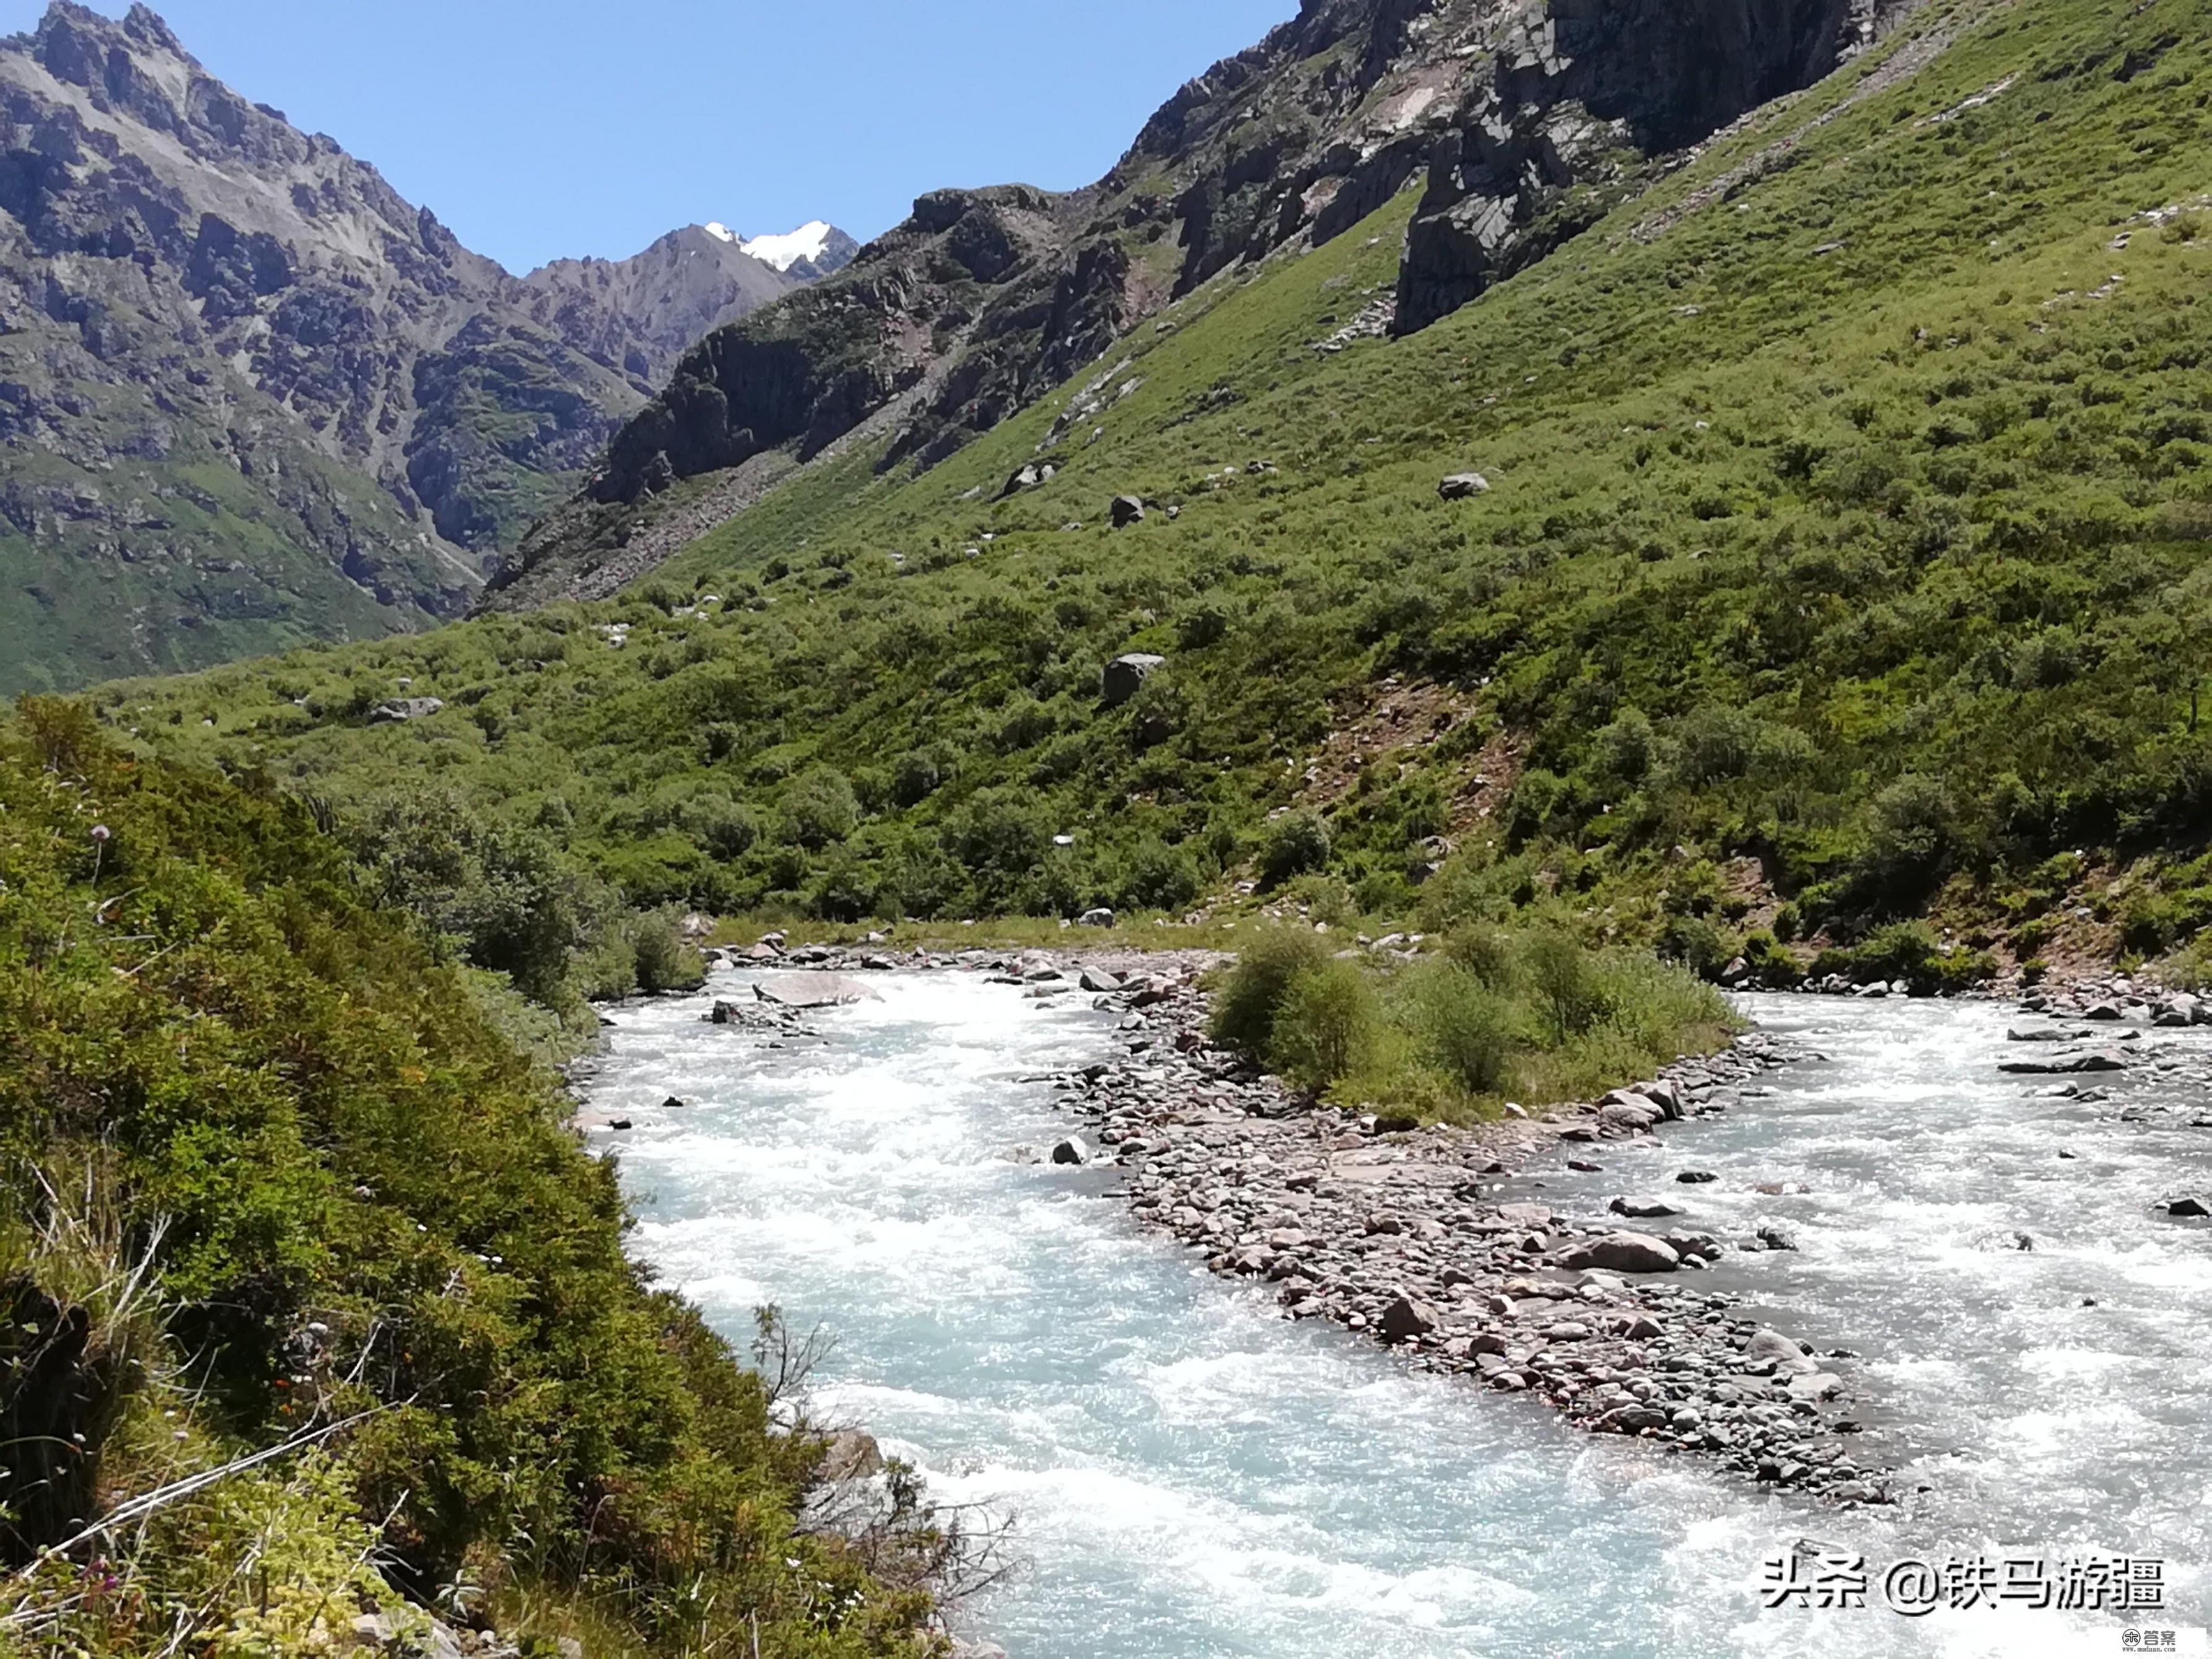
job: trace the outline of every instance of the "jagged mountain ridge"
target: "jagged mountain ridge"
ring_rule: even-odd
[[[708,333],[845,267],[860,246],[851,237],[826,225],[820,257],[775,263],[717,224],[690,226],[671,233],[639,254],[621,262],[589,258],[555,261],[522,279],[531,317],[595,361],[619,370],[648,394],[665,384],[684,353]]]
[[[0,434],[8,454],[0,541],[9,601],[0,623],[0,688],[64,685],[153,668],[187,668],[310,640],[374,635],[462,613],[502,547],[568,492],[699,334],[794,289],[807,273],[781,271],[697,230],[678,232],[628,262],[564,262],[521,280],[462,246],[431,212],[403,200],[374,168],[215,80],[154,11],[137,4],[120,21],[58,0],[34,31],[0,41]]]
[[[1393,300],[1371,322],[1404,333],[1426,325],[1565,242],[1663,172],[1669,156],[1764,101],[1810,84],[1872,42],[1908,0],[1306,0],[1297,17],[1187,84],[1153,117],[1115,167],[1095,186],[1060,196],[1022,186],[934,192],[830,282],[703,339],[659,396],[617,436],[589,494],[537,529],[494,583],[488,604],[514,607],[594,588],[577,580],[651,529],[653,496],[677,481],[733,466],[772,447],[811,456],[872,416],[896,422],[882,464],[933,465],[1071,375],[1164,305],[1229,270],[1338,237],[1407,188],[1424,187]]]

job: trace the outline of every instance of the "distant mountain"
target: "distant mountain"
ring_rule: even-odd
[[[629,261],[565,261],[521,280],[464,247],[432,213],[404,202],[372,167],[208,76],[157,15],[137,4],[119,21],[58,0],[33,33],[0,40],[0,691],[201,665],[310,641],[374,635],[463,613],[497,558],[532,519],[566,495],[697,337],[811,281],[848,240],[824,227],[763,243],[823,250],[774,264],[702,228],[678,231]]]
[[[532,318],[600,362],[617,366],[649,395],[665,382],[684,351],[708,333],[848,264],[860,244],[825,222],[816,222],[790,234],[745,240],[717,222],[674,231],[637,256],[617,263],[597,259],[564,260],[543,267],[525,279]]]
[[[1174,302],[1212,283],[1332,242],[1401,194],[1418,194],[1394,286],[1344,323],[1347,338],[1419,332],[1536,262],[1680,165],[1690,148],[1765,101],[1805,88],[1872,46],[1916,0],[1304,0],[1294,19],[1184,86],[1151,118],[1115,169],[1090,188],[1059,194],[1018,185],[933,191],[848,265],[789,303],[715,330],[686,356],[665,388],[617,435],[588,492],[538,526],[497,575],[486,603],[512,608],[607,592],[699,534],[702,507],[687,491],[665,526],[653,500],[678,481],[738,468],[779,450],[804,463],[860,434],[888,433],[878,469],[934,466],[1065,381]],[[717,502],[741,507],[753,494],[734,487]]]
[[[744,253],[802,283],[821,280],[846,268],[860,252],[860,245],[848,234],[823,221],[813,221],[789,234],[745,239],[716,223],[704,227],[708,233],[737,246]]]

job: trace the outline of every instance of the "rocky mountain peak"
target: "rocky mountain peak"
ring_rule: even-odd
[[[1160,307],[1230,270],[1343,234],[1403,191],[1421,189],[1395,305],[1398,331],[1423,328],[1569,240],[1660,174],[1666,157],[1765,100],[1809,84],[1866,44],[1911,0],[1304,0],[1296,16],[1183,85],[1153,116],[1113,171],[1091,188],[1058,197],[1018,186],[925,194],[908,219],[817,289],[708,337],[678,367],[672,386],[618,438],[591,494],[600,505],[631,505],[664,483],[787,443],[809,456],[873,417],[893,424],[883,464],[938,461],[1066,377]],[[525,557],[611,533],[586,512],[538,537]]]
[[[631,262],[574,262],[522,282],[466,247],[428,209],[404,201],[374,167],[220,82],[143,3],[118,20],[58,0],[33,31],[0,40],[0,441],[13,459],[0,495],[1,608],[42,619],[19,634],[0,627],[0,690],[206,663],[310,637],[375,634],[465,611],[501,549],[566,494],[696,338],[805,282],[730,249],[726,260],[649,252]]]

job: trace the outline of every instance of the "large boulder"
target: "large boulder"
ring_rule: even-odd
[[[369,717],[370,725],[402,724],[432,717],[442,711],[446,706],[442,700],[434,697],[423,697],[397,700],[374,708]]]
[[[772,975],[754,985],[754,994],[759,1001],[789,1009],[807,1010],[847,1006],[868,1000],[872,994],[854,981],[830,973],[792,972]]]
[[[1127,495],[1115,497],[1111,504],[1111,521],[1115,529],[1129,527],[1143,521],[1146,515],[1145,504],[1140,497]]]
[[[1091,1163],[1091,1155],[1089,1146],[1080,1135],[1071,1135],[1056,1143],[1051,1151],[1051,1161],[1054,1165],[1083,1166]]]
[[[1439,484],[1439,496],[1448,501],[1469,499],[1488,492],[1491,487],[1488,480],[1480,472],[1468,471],[1447,477]]]
[[[1102,684],[1102,699],[1108,708],[1121,707],[1135,698],[1149,678],[1166,663],[1164,656],[1133,652],[1114,659],[1104,669]]]
[[[1797,1341],[1771,1328],[1762,1327],[1756,1330],[1747,1342],[1744,1352],[1746,1359],[1754,1362],[1772,1361],[1778,1370],[1795,1374],[1809,1374],[1817,1369]]]
[[[882,1472],[886,1465],[877,1441],[871,1435],[858,1430],[845,1430],[830,1437],[821,1469],[821,1479],[827,1482],[865,1479]]]
[[[1662,1110],[1656,1103],[1639,1098],[1636,1105],[1620,1104],[1603,1106],[1597,1115],[1601,1129],[1620,1133],[1632,1134],[1650,1133],[1662,1119]]]
[[[2011,1074],[2043,1075],[2067,1075],[2125,1070],[2128,1061],[2118,1054],[2108,1049],[2062,1050],[2046,1058],[2007,1060],[1999,1063],[1999,1071]]]
[[[1376,1328],[1384,1340],[1391,1341],[1409,1341],[1433,1333],[1442,1322],[1436,1309],[1403,1291],[1397,1295],[1379,1318]]]
[[[1680,1266],[1680,1255],[1662,1239],[1644,1234],[1618,1232],[1588,1240],[1569,1249],[1561,1258],[1562,1265],[1572,1269],[1595,1269],[1630,1273],[1661,1273],[1675,1271]]]

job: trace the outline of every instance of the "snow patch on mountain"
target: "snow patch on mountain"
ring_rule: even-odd
[[[833,229],[828,222],[816,220],[787,234],[763,236],[739,241],[741,251],[782,272],[803,262],[817,262],[825,255]]]

